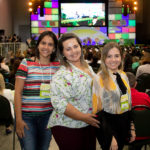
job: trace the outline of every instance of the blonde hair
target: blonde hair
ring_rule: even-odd
[[[110,78],[108,69],[105,63],[105,61],[107,57],[109,51],[113,48],[117,48],[119,50],[121,57],[121,63],[118,68],[118,69],[123,70],[123,55],[122,51],[117,43],[113,42],[110,42],[106,44],[103,48],[103,49],[101,53],[101,65],[100,69],[101,73],[100,74],[102,78],[104,86],[108,91],[109,89],[109,84]]]
[[[0,73],[0,93],[2,96],[3,93],[4,88],[5,90],[5,83],[3,75]]]

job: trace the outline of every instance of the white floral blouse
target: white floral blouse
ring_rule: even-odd
[[[109,72],[110,80],[108,81],[110,89],[109,91],[104,88],[104,86],[102,78],[100,74],[102,72],[99,72],[93,82],[93,91],[92,89],[93,95],[93,113],[95,113],[102,109],[107,112],[113,114],[123,114],[121,113],[125,112],[129,110],[121,110],[120,100],[121,96],[120,88],[119,87],[116,80],[116,76],[110,71]],[[121,70],[118,70],[119,75],[120,73],[121,78],[123,81],[127,89],[127,93],[129,106],[129,109],[131,109],[131,91],[129,86],[129,82],[127,77],[125,73]]]
[[[92,113],[92,88],[91,86],[92,82],[92,78],[87,74],[73,65],[70,65],[73,67],[70,70],[63,66],[60,67],[60,68],[53,77],[51,84],[51,102],[54,108],[54,109],[50,117],[48,124],[48,129],[49,127],[58,126],[63,126],[73,128],[80,128],[89,125],[84,122],[77,120],[75,120],[69,117],[64,114],[66,107],[68,103],[72,104],[75,108],[84,113]],[[89,67],[90,71],[94,77],[94,73],[93,70]]]

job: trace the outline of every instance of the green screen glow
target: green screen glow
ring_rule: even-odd
[[[122,18],[122,14],[115,14],[115,20],[121,20]]]
[[[122,38],[125,39],[129,39],[129,34],[122,34]]]
[[[44,7],[47,8],[52,8],[52,2],[44,2]]]
[[[52,9],[52,15],[54,15],[58,14],[58,9]]]
[[[39,33],[39,28],[31,28],[31,33]]]
[[[59,20],[58,15],[52,15],[52,20],[55,21],[53,20],[58,20],[58,18]]]
[[[136,21],[134,20],[129,20],[129,26],[136,26]]]

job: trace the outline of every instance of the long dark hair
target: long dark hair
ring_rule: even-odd
[[[54,43],[54,47],[55,51],[53,52],[52,53],[50,58],[50,62],[52,62],[56,59],[57,47],[58,41],[56,36],[53,32],[49,31],[44,31],[46,32],[42,32],[40,35],[36,44],[35,51],[35,55],[38,59],[40,57],[39,54],[39,49],[38,48],[39,44],[44,37],[47,36],[51,37],[53,39]]]
[[[117,48],[120,53],[121,58],[121,62],[119,66],[118,67],[119,70],[123,70],[123,53],[118,44],[114,42],[110,42],[108,43],[104,46],[102,51],[101,54],[101,65],[100,69],[103,81],[103,83],[106,89],[109,89],[109,85],[107,84],[110,82],[108,82],[110,78],[108,69],[105,63],[105,61],[107,57],[109,51],[113,48]]]

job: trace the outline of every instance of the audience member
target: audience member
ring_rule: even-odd
[[[56,60],[57,44],[57,37],[52,31],[46,31],[41,33],[37,42],[36,49],[36,55],[35,57],[23,59],[20,65],[16,74],[15,91],[15,104],[16,126],[16,131],[20,141],[21,147],[24,150],[48,150],[51,139],[51,130],[47,128],[48,120],[52,112],[53,108],[51,104],[50,93],[49,95],[50,89],[50,84],[52,77],[59,68],[59,64]]]
[[[135,106],[140,105],[144,105],[150,107],[150,99],[149,95],[145,94],[147,93],[137,91],[135,88],[137,83],[136,80],[136,78],[134,74],[130,72],[126,72],[129,82],[131,89],[132,106],[132,107]],[[132,146],[129,146],[129,150],[141,150],[142,148],[142,144],[141,146],[139,145],[135,146],[136,147]],[[146,139],[148,138],[146,137],[142,137],[141,139],[147,138]],[[140,110],[143,108],[138,108],[138,110]],[[140,139],[140,138],[139,136],[138,139]]]
[[[150,75],[150,49],[145,49],[144,52],[142,61],[142,65],[138,67],[136,74],[136,78],[142,74],[145,73],[149,73]]]
[[[9,73],[8,70],[9,72],[9,68],[5,63],[5,57],[0,56],[0,73],[3,75],[5,82],[8,82],[9,77]]]
[[[100,122],[95,119],[96,115],[92,114],[92,97],[91,88],[92,80],[94,73],[91,67],[89,67],[83,57],[83,51],[80,39],[76,35],[72,33],[67,33],[62,35],[58,42],[59,56],[60,62],[62,66],[58,72],[54,76],[51,83],[51,99],[54,109],[50,118],[48,125],[48,127],[51,127],[52,133],[54,137],[56,142],[58,145],[60,150],[96,150],[96,139],[93,127],[91,126],[99,127],[98,124]]]
[[[132,70],[132,57],[128,50],[125,48],[124,53],[124,62],[123,67],[124,65],[124,71],[127,72],[129,71],[130,73]]]
[[[2,123],[3,121],[6,127],[6,134],[8,134],[12,132],[11,125],[13,122],[13,117],[11,116],[14,116],[14,111],[12,102],[14,101],[14,98],[11,90],[9,89],[5,89],[5,82],[2,74],[0,74],[0,123],[2,120]]]
[[[23,58],[18,58],[14,60],[12,67],[12,69],[9,76],[9,83],[13,84],[14,86],[15,84],[15,76],[18,68]]]
[[[1,56],[0,57],[0,68],[1,68],[8,72],[9,73],[10,72],[9,67],[6,63],[5,59],[6,61],[5,57]]]
[[[147,93],[137,91],[135,88],[137,83],[136,80],[136,78],[134,74],[130,72],[126,72],[129,82],[131,89],[131,94],[132,102],[132,106],[141,105],[145,105],[149,107],[150,107],[150,99],[149,95],[145,94]]]
[[[132,71],[135,75],[136,74],[137,68],[138,68],[140,64],[139,61],[139,57],[138,56],[134,56],[132,59]]]
[[[110,42],[105,45],[101,53],[101,69],[96,78],[93,84],[93,108],[95,114],[96,112],[98,116],[97,118],[100,122],[101,127],[96,129],[96,135],[99,142],[103,150],[122,150],[126,141],[127,138],[129,138],[129,142],[133,142],[135,139],[135,130],[133,122],[131,119],[130,113],[131,107],[131,97],[130,88],[128,84],[128,80],[126,75],[123,71],[123,55],[121,50],[118,44],[113,42]],[[129,131],[131,134],[130,138],[129,136]]]

